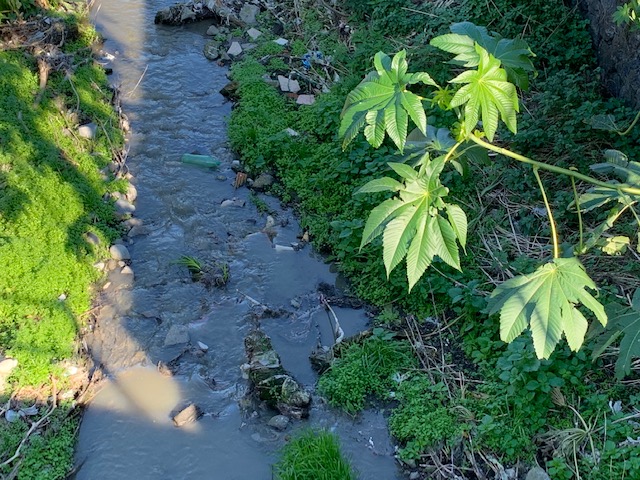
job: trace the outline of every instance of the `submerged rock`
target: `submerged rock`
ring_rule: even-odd
[[[166,346],[170,346],[188,343],[189,341],[189,335],[187,327],[180,325],[173,325],[167,333],[164,344]]]
[[[172,418],[175,426],[179,427],[189,423],[195,422],[202,415],[202,411],[195,404],[191,404],[185,408]]]
[[[271,339],[260,330],[254,329],[245,339],[245,348],[250,361],[244,368],[246,373],[260,399],[266,402],[269,407],[279,410],[281,414],[297,418],[308,417],[311,398],[310,394],[282,367],[279,356],[272,346]]]
[[[281,415],[276,415],[269,420],[267,424],[273,428],[282,431],[286,429],[290,422],[289,416]]]
[[[203,49],[203,53],[205,57],[209,60],[213,61],[217,60],[220,56],[220,49],[221,43],[215,40],[210,40],[204,45]]]

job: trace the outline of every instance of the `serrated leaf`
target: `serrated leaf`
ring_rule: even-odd
[[[383,236],[383,259],[388,278],[393,269],[401,262],[406,255],[408,250],[409,242],[415,234],[415,230],[419,219],[419,213],[420,207],[412,206],[408,209],[403,214],[390,221],[384,231]]]
[[[418,178],[418,172],[414,169],[406,164],[394,162],[389,162],[388,165],[391,168],[400,176],[404,179],[414,181]]]
[[[500,312],[501,330],[500,334],[503,341],[510,342],[520,334],[528,325],[532,333],[535,351],[539,358],[548,358],[555,348],[563,333],[570,342],[571,349],[578,349],[582,345],[586,329],[581,315],[574,312],[580,304],[590,310],[604,326],[607,322],[607,317],[603,307],[586,289],[595,289],[595,284],[588,276],[582,265],[577,258],[558,258],[542,266],[530,275],[520,275],[501,284],[494,290],[489,301],[488,312],[492,314]]]
[[[392,58],[379,51],[374,58],[375,72],[370,73],[347,97],[341,115],[341,123],[338,135],[343,138],[343,149],[347,146],[364,126],[366,140],[375,147],[381,146],[386,132],[402,153],[407,135],[408,121],[409,117],[421,131],[426,132],[426,115],[419,96],[407,90],[407,85],[421,82],[433,86],[438,86],[426,72],[407,74],[406,52],[402,50]]]
[[[448,219],[452,227],[461,246],[465,249],[467,236],[467,217],[462,208],[454,204],[447,204],[446,208]]]
[[[501,118],[509,130],[516,134],[517,128],[515,113],[519,110],[517,94],[514,85],[508,82],[505,70],[500,67],[500,62],[490,55],[483,49],[476,44],[476,49],[480,56],[478,71],[466,71],[449,82],[466,84],[458,90],[451,101],[451,107],[465,105],[464,114],[465,128],[466,134],[471,134],[478,122],[480,112],[486,137],[492,142],[498,124],[498,118]]]
[[[383,143],[385,132],[385,118],[383,110],[372,110],[367,112],[365,117],[367,125],[365,126],[364,133],[367,140],[374,148],[378,148]]]
[[[367,244],[383,230],[383,258],[387,275],[406,257],[407,261],[407,276],[411,290],[435,257],[460,270],[460,261],[457,240],[466,241],[466,216],[453,205],[453,220],[448,221],[438,213],[447,208],[452,209],[444,203],[443,199],[449,192],[441,183],[439,178],[444,166],[444,155],[431,160],[425,158],[418,171],[408,165],[399,163],[389,163],[390,167],[404,180],[398,191],[399,197],[385,201],[372,211],[366,223],[361,246]],[[365,186],[374,190],[396,188],[397,184],[388,180],[371,182]]]
[[[386,132],[399,149],[401,153],[403,152],[407,134],[408,126],[408,115],[406,110],[400,105],[391,103],[384,110],[384,115]]]
[[[530,57],[535,56],[523,39],[506,39],[494,32],[490,33],[485,27],[477,26],[470,22],[460,22],[452,25],[450,29],[453,33],[434,38],[430,43],[443,50],[457,55],[451,63],[462,65],[468,68],[472,68],[478,66],[480,62],[480,56],[475,49],[475,44],[479,45],[500,62],[505,70],[509,81],[523,89],[528,89],[528,72],[534,72],[535,70]]]
[[[409,287],[409,293],[421,277],[432,262],[434,255],[433,249],[428,242],[429,236],[428,232],[432,223],[436,222],[435,218],[430,215],[423,215],[419,220],[416,230],[416,234],[411,242],[407,255],[407,276]]]
[[[369,182],[355,192],[355,194],[380,192],[387,191],[396,191],[402,188],[402,184],[396,180],[389,177],[385,177],[373,180]]]
[[[383,202],[372,210],[368,218],[364,229],[360,247],[361,249],[363,247],[379,236],[383,231],[386,222],[398,215],[411,206],[397,198],[393,198]]]

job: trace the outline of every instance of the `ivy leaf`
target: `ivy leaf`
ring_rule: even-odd
[[[500,313],[500,336],[503,341],[511,342],[524,331],[527,326],[531,329],[535,350],[538,358],[548,358],[551,354],[564,333],[571,349],[575,351],[582,346],[587,328],[587,321],[577,307],[582,305],[592,312],[603,326],[607,324],[607,316],[603,307],[586,289],[597,289],[577,257],[555,259],[539,268],[531,275],[521,275],[506,281],[496,288],[490,297],[488,308],[489,314]]]
[[[620,338],[622,338],[619,347],[619,353],[615,365],[615,375],[620,380],[631,373],[631,366],[634,359],[640,357],[640,289],[636,289],[630,306],[625,306],[614,304],[607,305],[607,311],[609,318],[609,322],[606,329],[598,338],[594,346],[592,357],[594,361],[597,358],[611,345]]]
[[[465,105],[464,125],[467,134],[471,133],[477,124],[481,114],[484,130],[489,141],[493,141],[494,134],[497,129],[499,116],[513,134],[517,132],[516,114],[519,110],[517,94],[514,85],[507,81],[507,75],[504,69],[500,68],[500,62],[489,54],[481,47],[476,45],[476,50],[480,56],[478,70],[467,70],[449,82],[466,84],[458,90],[451,101],[450,106],[454,107]]]
[[[422,83],[433,86],[438,86],[426,72],[407,74],[408,64],[406,60],[406,53],[403,49],[392,58],[379,51],[374,58],[375,72],[369,73],[361,83],[348,95],[342,111],[339,136],[343,138],[343,149],[351,142],[364,126],[365,139],[374,147],[380,147],[387,133],[402,153],[406,140],[409,117],[420,131],[426,132],[427,121],[421,97],[407,90],[407,85]]]
[[[403,179],[401,183],[389,178],[371,181],[357,192],[398,190],[398,197],[387,200],[373,209],[366,223],[361,244],[361,248],[383,232],[383,257],[387,276],[406,258],[409,290],[412,289],[436,257],[455,268],[460,269],[460,257],[457,241],[464,247],[466,242],[467,228],[466,216],[459,206],[444,203],[443,199],[449,192],[439,181],[444,165],[444,155],[431,160],[427,154],[418,171],[408,165],[400,163],[389,163],[390,167]],[[447,218],[439,214],[446,208]]]
[[[450,28],[453,34],[447,34],[434,38],[430,43],[440,49],[457,55],[451,62],[452,63],[470,68],[478,66],[480,62],[480,57],[475,49],[476,43],[494,57],[499,60],[507,73],[507,77],[510,82],[525,90],[528,90],[528,72],[535,72],[534,67],[530,57],[535,56],[523,39],[506,39],[494,32],[490,33],[485,27],[477,26],[470,22],[454,23]]]

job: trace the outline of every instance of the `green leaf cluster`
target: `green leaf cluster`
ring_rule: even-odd
[[[398,191],[398,196],[385,201],[373,209],[365,225],[361,244],[361,248],[380,235],[383,234],[383,258],[388,277],[395,267],[406,257],[409,287],[410,291],[436,257],[460,271],[460,257],[457,241],[464,248],[466,244],[467,232],[467,221],[466,214],[458,205],[445,203],[443,199],[448,193],[448,189],[441,184],[440,175],[444,167],[444,156],[430,160],[427,154],[422,160],[419,172],[407,165],[399,163],[389,163],[390,167],[402,178],[403,182],[399,182],[389,177],[373,180],[357,191],[357,193],[368,193],[384,191]],[[446,219],[440,212],[446,212]]]
[[[422,132],[426,134],[427,119],[419,96],[407,90],[407,86],[420,83],[438,87],[428,73],[407,73],[408,67],[406,53],[403,49],[392,58],[379,51],[374,58],[375,71],[370,73],[347,97],[341,116],[342,120],[339,135],[344,138],[343,149],[353,140],[363,127],[365,136],[371,145],[377,148],[382,144],[386,132],[402,153],[407,135],[409,117]]]
[[[596,284],[590,279],[582,265],[576,257],[570,258],[558,258],[540,267],[531,275],[521,275],[500,284],[491,295],[488,307],[489,314],[500,313],[501,324],[499,337],[506,342],[511,342],[529,326],[532,333],[535,350],[539,358],[549,358],[563,334],[572,350],[577,351],[582,344],[588,327],[588,322],[577,306],[581,304],[591,311],[602,325],[606,325],[607,317],[604,308],[586,289],[596,290]]]

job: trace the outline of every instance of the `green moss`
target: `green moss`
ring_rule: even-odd
[[[364,409],[367,396],[375,396],[385,400],[394,386],[393,377],[401,374],[408,369],[414,367],[416,362],[411,353],[410,345],[403,341],[394,341],[380,329],[376,329],[376,334],[358,344],[349,345],[341,354],[340,358],[335,361],[328,372],[321,377],[318,386],[320,391],[328,400],[331,405],[341,408],[350,413],[356,413]]]
[[[118,129],[118,120],[110,104],[110,96],[104,72],[96,66],[80,65],[68,79],[58,73],[52,73],[41,102],[34,108],[35,97],[38,92],[38,82],[34,60],[20,52],[0,51],[0,137],[9,141],[0,143],[0,312],[0,349],[16,357],[20,366],[12,379],[22,385],[46,383],[48,376],[56,370],[55,362],[72,355],[77,315],[90,307],[90,284],[100,276],[92,265],[119,231],[111,206],[103,202],[102,197],[111,187],[100,176],[99,169],[107,165],[111,157],[111,149],[122,145],[123,138]],[[96,140],[85,140],[72,133],[76,128],[73,118],[79,118],[81,122],[94,122],[100,126]],[[94,232],[102,241],[102,247],[93,247],[83,239],[88,230]],[[94,37],[88,33],[75,39],[86,43]]]

